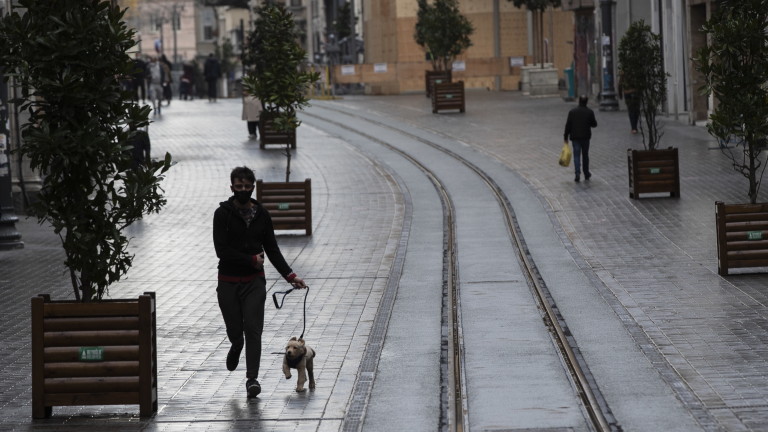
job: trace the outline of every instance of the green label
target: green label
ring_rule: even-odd
[[[287,210],[290,208],[290,204],[288,203],[279,203],[278,205],[278,209],[281,210]]]
[[[445,97],[448,99],[451,99],[455,96],[451,94],[447,94]]]
[[[659,174],[661,172],[661,168],[649,168],[650,174]]]
[[[103,347],[80,347],[79,352],[79,360],[85,362],[95,362],[104,361],[104,351]]]
[[[441,84],[443,80],[439,79],[437,80],[435,80],[434,83],[437,84]]]
[[[747,232],[747,239],[750,240],[762,240],[763,238],[763,232],[761,231],[751,231]]]

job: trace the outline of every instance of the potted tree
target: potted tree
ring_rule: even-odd
[[[250,70],[243,80],[245,90],[262,101],[263,109],[259,124],[260,147],[264,148],[266,144],[284,144],[287,162],[285,182],[265,182],[261,179],[257,181],[257,198],[271,213],[275,229],[304,229],[307,235],[311,235],[311,182],[309,178],[302,182],[290,182],[291,148],[296,149],[296,130],[300,124],[296,112],[309,104],[306,94],[310,86],[319,79],[319,73],[301,70],[306,54],[299,44],[293,16],[283,3],[268,2],[255,10],[257,17],[254,28],[249,35],[243,56],[243,62]]]
[[[635,200],[643,193],[668,193],[673,197],[679,197],[680,189],[678,148],[658,149],[663,133],[657,114],[666,97],[666,87],[667,75],[664,71],[660,37],[652,32],[650,27],[641,20],[631,24],[619,43],[619,57],[622,87],[634,89],[635,98],[630,103],[639,104],[638,108],[642,119],[639,128],[645,150],[627,149],[629,181],[629,196]]]
[[[418,0],[417,21],[415,27],[414,38],[417,44],[423,48],[431,62],[433,71],[425,71],[425,84],[427,97],[432,97],[432,85],[437,84],[450,83],[452,79],[451,75],[452,65],[457,56],[472,45],[470,37],[474,30],[469,20],[460,13],[457,0],[437,0],[431,5],[425,0]]]
[[[109,285],[122,277],[133,263],[124,229],[147,213],[157,212],[165,205],[160,182],[171,165],[170,154],[160,161],[147,161],[135,168],[129,141],[148,121],[149,108],[133,104],[130,93],[121,90],[119,77],[132,75],[134,65],[126,51],[135,45],[134,34],[122,20],[124,12],[104,0],[19,0],[0,22],[0,67],[12,71],[22,96],[12,102],[31,114],[28,122],[21,127],[21,154],[28,158],[31,167],[45,173],[37,204],[31,209],[41,223],[49,223],[62,242],[76,300],[51,302],[48,296],[32,298],[32,377],[33,417],[51,416],[53,406],[74,405],[139,404],[141,415],[150,415],[157,410],[156,352],[155,345],[154,292],[131,300],[106,300]]]
[[[760,155],[768,146],[768,89],[765,84],[768,80],[768,35],[765,31],[768,14],[764,0],[721,1],[712,17],[701,29],[709,38],[709,44],[697,52],[695,62],[697,69],[703,74],[705,82],[701,89],[704,94],[715,96],[715,105],[707,126],[709,133],[720,141],[723,152],[730,160],[734,169],[747,179],[749,204],[727,204],[716,202],[718,273],[726,276],[731,268],[758,267],[768,267],[768,204],[757,202],[761,182],[766,166]]]
[[[524,66],[521,70],[522,74],[521,81],[522,89],[525,94],[536,95],[542,95],[557,94],[558,90],[558,80],[557,69],[551,66],[547,67],[544,52],[544,11],[550,7],[559,7],[561,4],[561,0],[507,0],[513,2],[513,5],[518,8],[524,7],[534,15],[534,24],[537,30],[535,33],[537,40],[535,44],[538,48],[538,65],[528,66]]]

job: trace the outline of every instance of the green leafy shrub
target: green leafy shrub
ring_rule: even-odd
[[[131,101],[130,93],[121,90],[119,78],[133,73],[133,63],[126,52],[134,45],[133,31],[127,29],[122,17],[124,12],[102,0],[19,0],[12,13],[0,19],[0,64],[20,87],[21,96],[13,101],[31,116],[21,129],[22,140],[21,153],[42,176],[42,188],[33,209],[40,223],[49,222],[61,239],[76,298],[85,301],[100,300],[113,282],[118,281],[131,266],[133,257],[127,252],[128,241],[122,230],[147,213],[158,212],[165,203],[159,183],[172,163],[168,153],[162,161],[150,161],[134,169],[129,143],[130,134],[148,124],[149,107],[139,107]]]
[[[472,45],[470,37],[474,30],[470,21],[464,16],[460,12],[457,0],[435,0],[433,5],[428,4],[426,0],[418,0],[417,20],[414,33],[414,39],[429,55],[434,71],[451,70],[454,59]]]
[[[651,150],[656,149],[663,135],[657,115],[666,97],[666,86],[668,74],[664,72],[662,50],[659,35],[652,33],[651,28],[641,20],[631,24],[619,43],[619,61],[621,72],[621,84],[623,88],[634,89],[638,99],[639,109],[645,124],[640,125],[644,145]]]
[[[296,129],[300,124],[295,112],[310,104],[306,94],[308,87],[319,79],[319,73],[300,70],[307,54],[299,45],[297,32],[292,14],[283,4],[269,2],[255,10],[258,15],[253,29],[248,35],[242,61],[250,69],[243,81],[245,89],[251,94],[260,99],[266,111],[274,118],[277,130],[288,131]]]
[[[702,93],[715,96],[716,103],[707,126],[709,133],[723,143],[721,149],[731,159],[733,168],[748,179],[749,186],[748,195],[751,203],[756,203],[760,185],[765,169],[765,163],[760,160],[760,153],[768,147],[768,33],[765,28],[768,21],[768,0],[725,0],[720,2],[711,19],[703,26],[702,31],[708,35],[710,43],[698,51],[695,60],[697,69],[704,75],[705,83],[701,88]]]

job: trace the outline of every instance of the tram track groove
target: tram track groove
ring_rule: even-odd
[[[613,416],[571,334],[566,323],[533,260],[524,239],[512,206],[504,191],[483,169],[459,154],[435,142],[410,132],[364,116],[324,105],[322,109],[339,113],[389,130],[426,145],[451,157],[471,170],[485,183],[496,199],[503,214],[510,239],[527,283],[534,297],[562,361],[569,375],[594,430],[618,432],[622,430]],[[459,284],[454,206],[447,190],[433,171],[406,152],[368,133],[315,113],[303,112],[308,116],[333,124],[385,147],[405,158],[420,169],[429,179],[440,195],[444,210],[444,241],[446,247],[444,263],[444,281],[451,311],[449,368],[452,372],[449,387],[453,390],[448,392],[448,431],[469,431],[468,422],[469,417],[464,367],[463,344],[461,329],[461,308],[458,300]]]

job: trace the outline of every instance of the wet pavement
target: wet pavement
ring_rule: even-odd
[[[132,297],[144,291],[158,292],[159,412],[153,419],[138,419],[136,407],[57,407],[51,420],[32,421],[30,402],[29,298],[44,291],[56,298],[72,298],[57,236],[31,219],[16,224],[27,247],[21,250],[0,252],[0,337],[4,343],[0,349],[0,430],[218,430],[339,430],[350,415],[350,400],[378,310],[392,288],[392,276],[409,206],[398,172],[334,134],[323,133],[323,125],[308,115],[299,133],[299,149],[292,161],[292,181],[312,177],[315,230],[311,237],[286,232],[278,238],[287,260],[310,285],[307,336],[319,353],[316,363],[317,391],[296,395],[292,382],[281,377],[279,352],[288,338],[301,332],[300,296],[290,295],[283,310],[267,307],[261,378],[263,395],[252,401],[244,399],[244,372],[227,373],[223,363],[228,347],[215,296],[216,263],[210,231],[213,210],[228,194],[228,172],[234,165],[247,164],[266,180],[283,180],[285,161],[280,148],[259,151],[257,141],[249,141],[237,99],[215,103],[175,101],[150,128],[154,156],[170,151],[177,162],[164,184],[169,206],[132,227],[135,262],[126,279],[110,288],[113,298]],[[318,109],[336,105],[397,125],[404,125],[455,140],[514,170],[546,210],[540,218],[550,221],[576,265],[634,340],[637,349],[696,421],[698,430],[768,430],[768,367],[765,354],[768,341],[767,273],[717,276],[714,201],[745,202],[747,185],[703,129],[665,119],[663,145],[681,149],[681,198],[652,197],[634,200],[628,198],[626,148],[642,148],[640,136],[630,135],[626,113],[598,113],[591,153],[593,180],[574,184],[572,170],[555,164],[562,142],[562,125],[571,104],[556,98],[530,99],[515,93],[471,92],[467,96],[467,114],[432,114],[425,96],[356,97],[316,103]],[[398,375],[398,352],[383,351],[380,364],[381,386]],[[395,309],[389,324],[393,335],[408,335],[408,321],[420,310]],[[381,407],[394,401],[390,393],[373,393],[369,411],[380,423],[393,413]],[[654,413],[627,413],[627,430],[647,430],[640,419]],[[636,362],[635,358],[597,358],[594,370],[611,369],[611,362]],[[398,403],[410,405],[422,403],[417,389],[404,390]],[[440,227],[437,217],[433,225],[414,225],[413,238]],[[280,291],[288,286],[270,273],[268,288]],[[430,293],[411,294],[411,305],[430,300]],[[412,337],[432,337],[428,332],[413,331]],[[622,394],[606,394],[606,398],[619,400]]]
[[[768,429],[768,369],[764,357],[766,337],[766,274],[741,271],[724,278],[717,275],[714,211],[714,201],[746,202],[746,180],[731,169],[729,160],[721,153],[704,129],[666,120],[662,145],[679,147],[681,154],[681,199],[654,197],[632,200],[628,198],[626,148],[642,149],[641,136],[629,134],[626,112],[596,114],[599,126],[594,130],[591,153],[593,180],[574,184],[572,168],[564,169],[555,165],[562,141],[562,121],[572,105],[556,99],[528,99],[516,94],[469,93],[466,115],[431,115],[425,110],[429,103],[417,95],[361,100],[353,109],[364,109],[383,117],[394,117],[409,125],[454,138],[497,159],[516,171],[550,208],[550,216],[559,223],[564,241],[574,247],[574,258],[603,294],[604,299],[624,323],[650,362],[705,429],[752,430]]]

